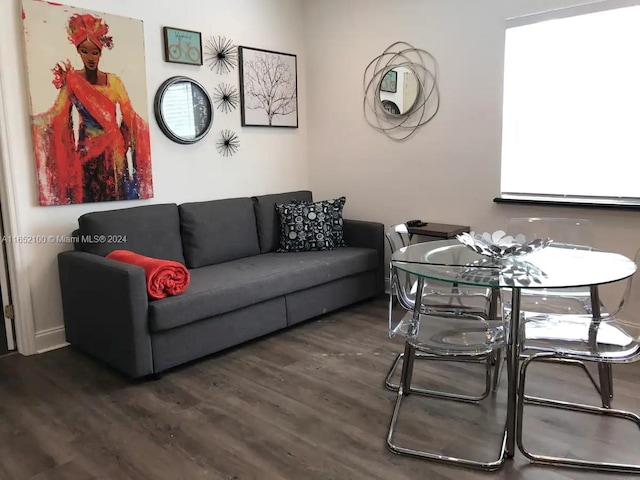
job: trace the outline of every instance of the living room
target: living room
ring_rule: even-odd
[[[596,246],[632,257],[640,240],[640,222],[633,211],[502,204],[492,202],[500,193],[501,128],[505,19],[585,3],[579,0],[549,0],[531,1],[400,0],[388,3],[377,0],[242,0],[230,2],[191,0],[180,4],[167,0],[129,2],[98,0],[69,0],[64,4],[144,20],[144,30],[148,112],[155,196],[150,200],[40,207],[30,126],[25,51],[19,0],[6,0],[0,3],[0,152],[2,163],[2,195],[5,235],[69,235],[83,213],[153,203],[181,203],[310,189],[316,200],[346,196],[345,218],[376,221],[388,226],[411,219],[465,225],[480,231],[494,231],[514,216],[577,216],[593,221]],[[215,114],[211,135],[192,145],[177,145],[160,132],[151,107],[157,88],[174,74],[192,77],[211,91],[221,78],[205,65],[198,67],[164,62],[162,27],[167,25],[230,38],[238,45],[291,53],[297,56],[299,125],[298,129],[270,129],[240,126],[239,114]],[[399,39],[430,52],[437,60],[441,105],[437,116],[404,142],[395,142],[369,127],[363,117],[363,76],[366,66],[388,46]],[[62,243],[7,245],[19,354],[33,355],[66,346],[56,255],[73,246]],[[239,133],[241,147],[233,157],[224,158],[215,151],[216,132],[228,127]],[[222,78],[238,86],[237,69]],[[119,45],[102,57],[105,62],[126,45]]]

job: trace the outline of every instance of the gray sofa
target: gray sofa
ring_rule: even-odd
[[[73,346],[94,356],[133,378],[144,377],[281,329],[384,292],[384,226],[378,223],[344,219],[344,237],[348,246],[329,251],[278,253],[280,226],[275,204],[299,200],[312,201],[311,191],[298,191],[278,194],[181,204],[159,204],[84,214],[79,219],[79,228],[75,233],[81,241],[75,244],[75,250],[59,253],[58,262],[67,342]],[[190,270],[190,285],[183,294],[151,301],[147,296],[144,269],[104,257],[115,249],[125,249],[152,257],[178,261]]]

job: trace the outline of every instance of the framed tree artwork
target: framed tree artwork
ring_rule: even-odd
[[[296,55],[240,46],[238,47],[240,86],[241,120],[242,126],[288,127],[293,128],[298,128],[297,67],[297,59]]]

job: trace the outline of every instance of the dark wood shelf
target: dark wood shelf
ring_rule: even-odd
[[[469,226],[456,225],[428,222],[426,225],[418,227],[407,227],[409,234],[436,237],[444,239],[450,239],[461,233],[471,231]]]

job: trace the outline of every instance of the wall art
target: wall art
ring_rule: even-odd
[[[296,55],[246,47],[238,47],[239,57],[241,120],[241,126],[298,127],[297,68],[297,59]]]
[[[230,84],[223,83],[214,88],[213,100],[216,106],[225,113],[229,113],[231,110],[235,110],[238,106],[239,102],[239,96],[237,88]]]
[[[148,118],[143,23],[139,20],[35,0],[23,0],[22,11],[32,132],[39,192],[39,204],[53,205],[151,198],[153,194]]]
[[[235,154],[238,150],[240,145],[238,137],[236,133],[226,129],[220,132],[220,136],[216,144],[216,147],[219,153],[226,157]]]
[[[435,57],[426,50],[414,47],[406,42],[399,41],[390,45],[366,67],[363,79],[364,100],[363,105],[365,119],[370,126],[394,140],[402,141],[407,139],[416,132],[418,128],[425,125],[435,117],[440,107],[440,99],[437,75],[437,63]]]
[[[194,31],[164,26],[163,30],[165,61],[168,62],[195,65],[202,65],[202,48],[201,33]]]
[[[180,144],[191,144],[202,140],[208,133],[213,122],[214,113],[211,100],[204,86],[193,79],[182,76],[175,76],[166,80],[157,90],[154,103],[154,110],[159,127],[168,138]]]
[[[220,36],[212,36],[207,40],[206,51],[206,58],[211,70],[219,74],[228,73],[236,67],[238,62],[237,53],[237,48],[232,41]]]

